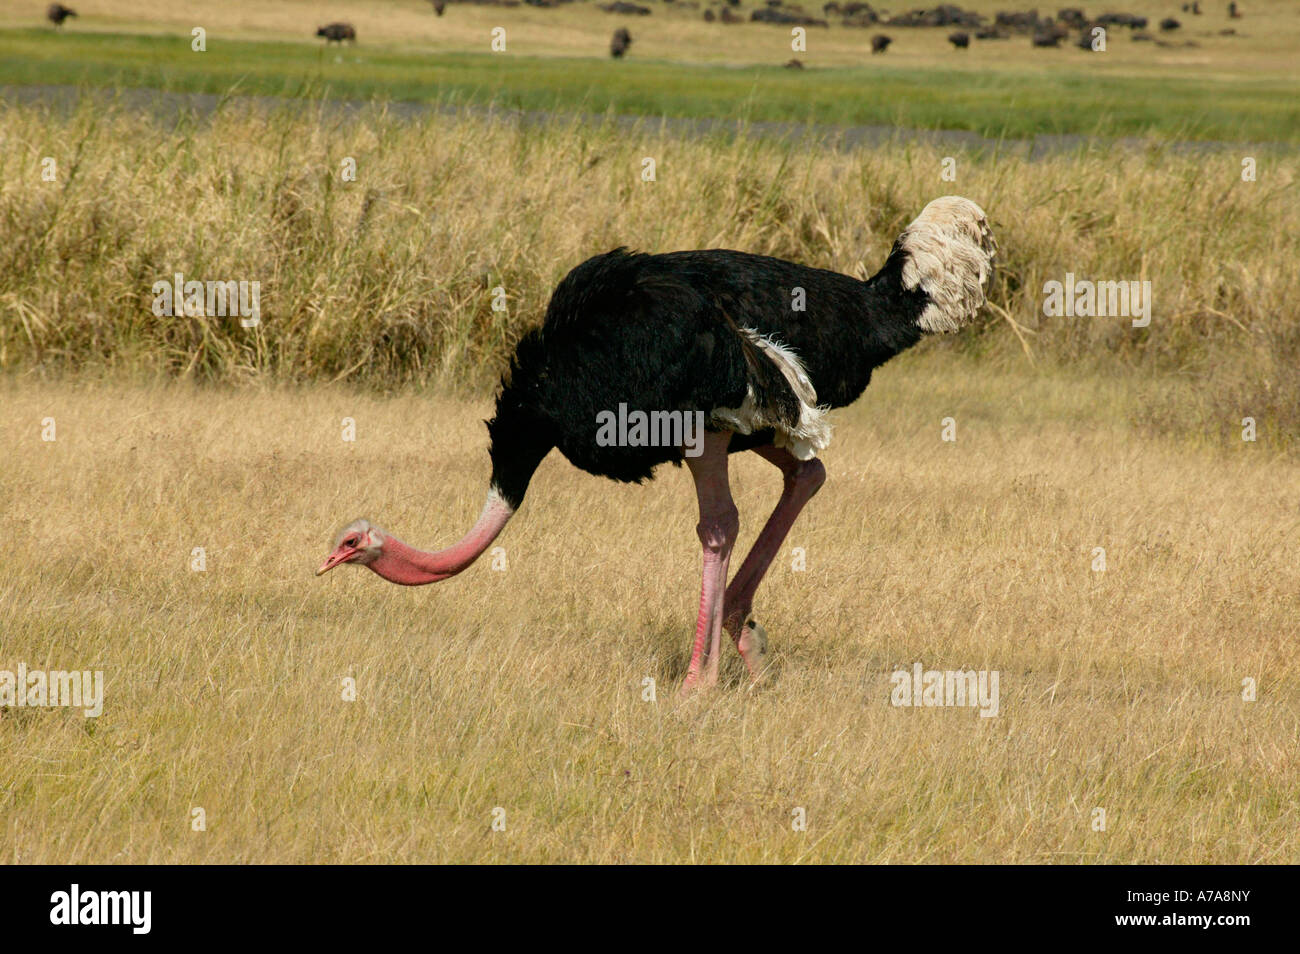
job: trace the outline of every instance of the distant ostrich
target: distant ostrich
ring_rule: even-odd
[[[618,59],[623,57],[632,43],[632,38],[629,32],[626,28],[620,28],[613,32],[610,48],[611,57]]]
[[[750,615],[756,590],[801,509],[825,481],[825,469],[816,456],[831,440],[826,411],[853,403],[868,385],[873,370],[929,333],[953,332],[970,322],[982,305],[996,247],[984,213],[969,199],[951,196],[933,200],[899,236],[879,272],[867,281],[770,257],[720,249],[644,255],[621,248],[589,259],[571,271],[554,290],[542,326],[524,335],[517,347],[489,423],[491,476],[484,509],[468,535],[448,549],[430,553],[409,546],[364,519],[346,525],[317,575],[344,563],[358,563],[396,584],[417,585],[445,580],[465,570],[487,550],[520,506],[536,468],[553,448],[587,473],[626,482],[644,482],[661,463],[687,464],[697,491],[700,518],[696,530],[703,547],[703,579],[692,654],[683,690],[716,683],[722,630],[727,629],[751,674],[758,674],[767,636]],[[782,471],[785,484],[779,502],[729,586],[726,577],[740,521],[729,490],[728,455],[750,449]],[[629,410],[702,427],[698,442],[662,426],[653,440],[630,427],[611,440],[609,417]],[[803,309],[791,308],[797,293]]]
[[[59,3],[53,3],[47,9],[46,15],[56,28],[60,28],[68,17],[77,17],[77,13],[74,10]]]
[[[877,34],[872,37],[872,55],[885,52],[887,48],[892,42],[892,38],[884,34]]]
[[[318,29],[315,36],[327,38],[327,46],[332,42],[341,43],[346,40],[356,44],[356,30],[350,23],[342,22],[334,22]]]
[[[970,41],[969,35],[965,32],[958,31],[953,33],[948,36],[948,41],[957,49],[964,49],[968,48]]]

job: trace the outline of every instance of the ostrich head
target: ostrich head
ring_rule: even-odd
[[[388,581],[402,585],[412,586],[438,582],[456,575],[470,566],[487,548],[504,527],[514,511],[495,488],[490,491],[480,518],[461,541],[446,549],[435,551],[425,551],[412,547],[364,519],[356,520],[345,527],[336,537],[333,551],[316,572],[317,577],[345,562],[364,566]]]
[[[347,525],[336,537],[333,551],[316,572],[318,576],[343,563],[354,563],[365,566],[370,566],[381,556],[386,538],[382,531],[365,519],[358,519]]]

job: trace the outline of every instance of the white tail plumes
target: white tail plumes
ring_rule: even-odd
[[[971,200],[957,196],[946,196],[931,201],[914,221],[905,228],[896,243],[907,255],[902,270],[902,283],[907,290],[919,288],[930,300],[917,322],[924,332],[935,333],[955,332],[971,320],[985,302],[984,287],[992,273],[992,264],[997,248],[983,210]]]
[[[751,386],[741,407],[736,409],[716,408],[711,416],[714,421],[743,434],[771,427],[775,432],[774,445],[788,449],[799,460],[809,460],[830,444],[831,426],[826,417],[827,408],[818,407],[816,392],[802,362],[791,349],[751,328],[741,328],[742,332],[769,357],[784,376],[799,403],[799,420],[797,426],[791,427],[758,406]]]

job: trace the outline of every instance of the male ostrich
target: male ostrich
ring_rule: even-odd
[[[996,248],[983,211],[969,199],[953,196],[935,199],[903,230],[878,274],[866,281],[778,259],[728,250],[641,254],[619,248],[576,266],[554,290],[542,326],[524,335],[503,380],[489,432],[491,477],[484,510],[462,541],[436,553],[415,549],[363,519],[344,528],[317,576],[343,563],[358,563],[396,584],[417,585],[445,580],[468,568],[492,543],[521,504],[535,468],[553,447],[586,472],[626,482],[642,482],[662,463],[688,464],[698,498],[703,577],[692,655],[683,691],[716,683],[722,630],[727,629],[751,674],[758,674],[767,636],[750,617],[755,592],[800,511],[823,483],[826,471],[816,456],[831,440],[826,411],[853,403],[868,385],[873,369],[930,333],[955,332],[980,309]],[[739,519],[729,491],[728,454],[750,449],[782,471],[785,486],[778,503],[729,586],[726,579]],[[695,457],[681,446],[609,446],[598,437],[598,421],[621,405],[645,412],[686,412],[707,423]]]

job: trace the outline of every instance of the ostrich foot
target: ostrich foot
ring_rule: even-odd
[[[768,642],[765,630],[755,619],[749,619],[736,641],[736,646],[746,665],[752,679],[756,680],[759,676],[763,667],[763,658],[767,651]]]
[[[765,630],[756,620],[749,619],[741,630],[735,644],[750,673],[752,684],[758,680],[764,667],[764,659],[767,649],[768,642]],[[719,660],[717,655],[708,654],[700,671],[688,671],[679,693],[682,698],[691,696],[697,689],[707,689],[715,687],[718,681]]]
[[[709,689],[715,687],[718,681],[718,660],[716,655],[711,655],[706,658],[702,671],[688,673],[679,693],[683,698],[692,695],[696,690]]]

